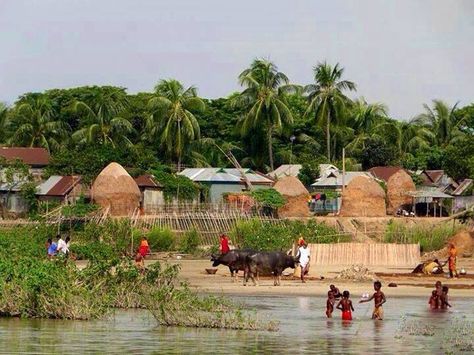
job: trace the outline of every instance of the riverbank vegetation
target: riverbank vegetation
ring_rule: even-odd
[[[420,244],[420,250],[423,252],[428,252],[442,249],[446,244],[449,238],[453,236],[457,232],[463,228],[463,226],[458,224],[446,223],[439,224],[435,226],[431,226],[419,225],[409,226],[403,223],[392,222],[387,225],[383,241],[387,243],[414,244]]]
[[[313,220],[310,220],[306,222],[285,220],[281,221],[277,224],[270,222],[264,222],[256,220],[238,222],[230,234],[232,241],[240,247],[265,251],[288,251],[300,236],[308,243],[327,243],[348,242],[352,239],[350,235],[342,235],[334,228],[330,227],[323,223],[319,223]]]
[[[455,179],[474,177],[474,104],[463,107],[448,104],[438,99],[423,106],[415,117],[390,117],[388,108],[382,103],[365,101],[357,89],[357,85],[342,65],[323,62],[315,64],[313,73],[309,72],[307,83],[294,83],[274,63],[258,59],[251,63],[236,79],[243,89],[224,98],[210,99],[200,98],[196,87],[188,87],[175,80],[161,80],[152,92],[129,94],[125,88],[109,86],[95,86],[66,89],[52,89],[39,93],[26,93],[10,106],[0,105],[0,144],[19,146],[44,147],[52,153],[48,174],[81,174],[85,182],[91,181],[109,162],[116,161],[129,169],[132,175],[153,171],[162,166],[232,166],[222,151],[232,151],[242,166],[265,172],[283,163],[299,163],[305,166],[306,179],[311,183],[318,175],[317,164],[331,162],[339,164],[345,147],[347,162],[353,169],[384,165],[400,164],[409,169],[443,169]],[[169,195],[188,194],[180,181],[174,181],[164,192]]]
[[[117,308],[142,308],[150,310],[160,325],[186,326],[216,328],[276,330],[277,325],[271,322],[259,321],[253,314],[223,298],[197,295],[178,279],[179,265],[169,265],[158,262],[152,264],[143,272],[135,266],[131,258],[123,255],[127,249],[127,236],[122,237],[124,225],[115,225],[114,236],[119,240],[111,244],[110,226],[100,231],[96,229],[96,241],[91,243],[98,253],[90,252],[87,266],[80,269],[72,259],[57,256],[48,260],[44,242],[55,235],[55,227],[38,225],[34,227],[24,227],[0,230],[0,316],[86,320],[104,317]],[[75,253],[84,236],[78,236],[78,244],[71,245],[71,253]],[[104,246],[110,244],[109,248],[104,252]],[[91,229],[84,232],[91,233]]]

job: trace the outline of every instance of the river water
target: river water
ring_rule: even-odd
[[[234,297],[237,301],[257,310],[259,317],[266,317],[280,321],[280,329],[276,332],[173,328],[157,327],[153,318],[148,312],[140,310],[117,311],[111,319],[98,321],[70,321],[54,320],[0,319],[0,353],[7,353],[104,353],[200,353],[272,353],[299,354],[303,353],[340,354],[394,354],[398,353],[419,354],[444,354],[450,341],[446,336],[397,335],[402,317],[415,324],[432,324],[439,334],[454,319],[474,321],[474,299],[452,299],[453,308],[446,312],[429,312],[426,298],[390,298],[384,306],[385,321],[372,321],[370,317],[373,304],[354,304],[356,309],[352,323],[346,324],[340,320],[340,312],[336,310],[332,321],[325,318],[325,299],[318,297]],[[470,340],[474,337],[471,329]]]

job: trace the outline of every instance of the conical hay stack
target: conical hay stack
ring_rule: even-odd
[[[412,198],[406,194],[417,189],[410,175],[403,170],[399,170],[388,179],[387,184],[387,214],[394,214],[402,205],[411,204],[412,202]]]
[[[104,208],[110,207],[109,213],[113,216],[124,216],[132,214],[139,205],[140,203],[141,194],[139,188],[134,180],[121,165],[114,162],[108,165],[97,177],[93,183],[91,191],[93,200],[98,204]]]
[[[374,179],[364,176],[356,177],[349,183],[342,196],[342,204],[340,212],[340,216],[349,217],[381,217],[386,215],[385,193],[383,189]]]
[[[285,205],[278,210],[279,217],[305,217],[309,216],[309,210],[307,200],[308,200],[309,192],[298,178],[291,176],[285,177],[278,180],[273,188],[283,195],[286,201]]]

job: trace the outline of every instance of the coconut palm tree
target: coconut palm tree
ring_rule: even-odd
[[[192,86],[185,89],[183,85],[177,80],[169,79],[171,80],[162,80],[155,86],[155,96],[148,101],[149,108],[152,113],[147,123],[148,137],[159,137],[160,144],[165,148],[172,158],[176,158],[178,165],[178,171],[181,171],[181,164],[186,145],[200,137],[200,128],[197,120],[194,114],[205,111],[205,104],[203,100],[197,96],[197,89]]]
[[[364,148],[365,141],[373,136],[375,127],[387,120],[387,107],[381,103],[368,104],[362,97],[361,99],[355,100],[351,106],[349,112],[349,119],[350,127],[353,129],[355,137],[346,147],[350,150]]]
[[[422,126],[429,128],[433,134],[434,138],[434,143],[440,146],[444,147],[462,135],[462,133],[459,128],[464,118],[456,117],[455,113],[458,103],[456,103],[453,107],[449,107],[446,103],[440,100],[433,100],[433,107],[431,108],[426,104],[424,104],[425,113],[420,114],[415,118],[415,122]]]
[[[133,126],[129,121],[120,116],[125,106],[123,102],[119,102],[115,103],[110,100],[99,100],[89,105],[81,101],[75,101],[72,105],[72,111],[76,114],[81,117],[82,126],[72,135],[73,140],[79,143],[85,143],[89,144],[96,143],[107,145],[114,147],[122,143],[128,146],[132,146],[132,142],[129,140],[128,135],[133,132]]]
[[[338,63],[333,67],[329,64],[324,62],[318,64],[314,69],[314,84],[307,85],[304,90],[307,94],[309,104],[305,115],[313,114],[317,122],[325,127],[326,131],[326,137],[327,155],[328,159],[332,159],[331,150],[331,124],[338,124],[344,114],[344,110],[351,101],[343,93],[347,90],[351,91],[356,90],[356,86],[353,82],[345,80],[341,80],[344,70]]]
[[[44,97],[38,96],[19,103],[13,108],[11,116],[8,122],[8,129],[11,133],[8,143],[12,145],[17,145],[33,147],[44,147],[49,151],[59,149],[61,143],[69,130],[69,126],[65,123],[56,119],[50,101]]]
[[[266,133],[267,146],[270,169],[274,171],[273,146],[273,133],[280,132],[284,128],[290,126],[293,122],[293,117],[291,112],[287,105],[285,94],[296,89],[295,85],[289,85],[289,80],[285,74],[279,71],[275,64],[267,60],[261,59],[257,59],[252,62],[251,66],[243,71],[239,76],[239,84],[246,88],[236,97],[235,104],[246,109],[246,112],[241,123],[241,133],[244,137],[256,129],[264,129]]]

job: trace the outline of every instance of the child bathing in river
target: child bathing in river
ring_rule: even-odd
[[[437,309],[438,307],[438,298],[436,290],[434,290],[433,289],[432,294],[429,300],[430,309]]]
[[[375,281],[374,283],[374,287],[375,293],[369,298],[364,300],[360,300],[359,303],[370,302],[373,298],[374,300],[374,310],[372,315],[372,319],[377,320],[382,320],[383,318],[383,310],[382,306],[386,301],[385,295],[384,294],[381,290],[382,285],[380,281]]]
[[[440,302],[441,306],[440,308],[442,309],[446,309],[451,306],[448,301],[448,293],[449,289],[448,286],[443,286],[442,289],[442,294]]]
[[[327,318],[332,318],[332,314],[334,309],[334,306],[336,299],[333,291],[328,291],[328,295],[326,312]]]
[[[352,320],[352,315],[351,311],[354,311],[353,304],[352,306],[352,301],[349,299],[350,295],[349,291],[345,290],[342,295],[342,299],[339,302],[336,308],[341,310],[342,312],[342,320],[344,320],[348,321]]]

